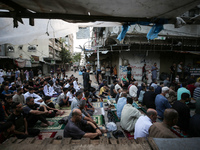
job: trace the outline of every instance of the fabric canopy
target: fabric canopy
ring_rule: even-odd
[[[13,28],[13,19],[11,18],[1,18],[0,21],[0,33],[1,37],[0,40],[0,44],[4,44],[9,43],[9,44],[18,45],[26,44],[34,40],[35,39],[55,38],[64,37],[69,34],[74,33],[78,31],[78,25],[72,23],[68,23],[62,20],[55,20],[39,19],[35,19],[35,24],[34,26],[30,26],[29,24],[29,20],[27,19],[23,19],[24,24],[19,24],[19,27],[17,28]]]

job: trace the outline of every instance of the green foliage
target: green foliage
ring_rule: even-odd
[[[76,53],[73,57],[73,62],[80,62],[81,58],[81,53]]]
[[[61,59],[63,64],[68,63],[70,63],[72,61],[72,57],[70,51],[62,47],[61,49],[60,56]]]

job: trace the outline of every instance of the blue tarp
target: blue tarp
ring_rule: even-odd
[[[150,30],[147,35],[147,39],[150,40],[152,40],[158,37],[158,33],[163,30],[163,24],[169,23],[168,22],[168,20],[164,19],[159,19],[159,21],[155,24],[154,25]],[[137,24],[142,25],[148,25],[152,22],[131,22],[133,23],[125,24],[122,26],[122,30],[120,34],[119,34],[117,38],[120,42],[123,38],[124,39],[125,36],[131,25]]]

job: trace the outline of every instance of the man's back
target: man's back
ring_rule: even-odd
[[[152,91],[148,91],[144,93],[143,102],[144,106],[145,104],[147,108],[154,108],[155,110],[155,100],[156,94]]]
[[[177,125],[183,130],[186,131],[189,129],[190,113],[190,110],[188,106],[187,108],[187,105],[179,101],[177,101],[173,103],[172,108],[173,108],[178,112],[179,116]]]
[[[79,121],[81,122],[75,123],[70,120],[68,120],[68,122],[64,129],[64,132],[63,133],[65,138],[68,137],[68,138],[77,139],[81,139],[85,134],[85,133],[82,129],[81,131],[81,126],[83,126],[87,124],[87,121],[83,120]]]
[[[149,135],[149,131],[148,133],[150,127],[152,124],[152,123],[151,119],[147,116],[140,116],[135,125],[134,138],[135,139],[142,137],[146,137]]]
[[[166,124],[158,122],[154,123],[149,129],[149,137],[160,138],[177,138],[177,137],[170,129]]]
[[[124,106],[127,102],[127,98],[123,97],[122,97],[118,99],[117,106],[117,115],[120,119],[121,116],[121,113]]]
[[[126,131],[130,132],[134,130],[135,124],[137,120],[141,115],[140,111],[135,108],[130,104],[126,104],[123,109],[121,115],[121,119],[120,124],[121,122],[121,126],[124,130],[128,130]]]
[[[159,94],[159,95],[156,96],[155,101],[156,110],[158,114],[158,117],[159,115],[162,119],[163,117],[163,115],[166,108],[170,108],[171,106],[168,101],[164,96]]]

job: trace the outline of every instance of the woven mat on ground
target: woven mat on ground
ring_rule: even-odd
[[[42,140],[46,138],[54,138],[57,132],[53,132],[50,131],[46,132],[40,132],[40,134],[35,138],[37,139]]]
[[[48,121],[54,122],[54,125],[46,127],[42,127],[40,126],[41,122],[42,121],[38,121],[34,127],[34,128],[42,130],[60,130],[64,129],[65,125],[61,124],[58,123],[59,120],[63,118],[64,117],[56,117],[52,118],[47,118]]]
[[[126,137],[130,140],[130,139],[134,139],[134,132],[130,132],[123,130],[125,134]]]
[[[66,107],[61,107],[61,110],[71,110],[71,105],[70,107],[64,106]]]
[[[188,136],[185,132],[181,132],[172,127],[171,130],[171,131],[177,135],[178,137],[183,138],[187,138]]]
[[[98,124],[96,125],[99,125],[105,124],[104,116],[102,115],[94,115],[92,116],[93,120]]]
[[[69,116],[70,112],[71,114],[71,109],[69,110],[60,110],[65,112],[64,113],[62,116],[59,115],[55,117],[63,117],[61,118],[68,116]]]
[[[92,104],[94,108],[102,108],[103,106],[103,102],[93,102]]]
[[[142,110],[146,115],[146,109],[144,109],[144,108],[139,106],[140,104],[139,105],[138,101],[134,102],[133,102],[132,106],[134,106],[136,108]]]

